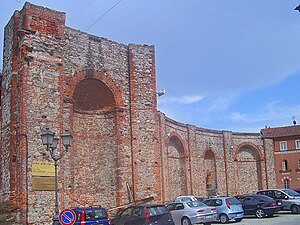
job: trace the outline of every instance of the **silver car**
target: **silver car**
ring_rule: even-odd
[[[244,216],[244,211],[242,207],[242,205],[236,198],[228,197],[212,197],[214,198],[209,198],[204,200],[203,203],[209,206],[211,206],[216,207],[218,216],[217,217],[218,220],[223,224],[228,223],[230,219],[231,220],[235,220],[237,222],[243,221],[242,220]]]
[[[270,189],[266,190],[261,190],[256,193],[266,195],[276,200],[277,200],[281,201],[283,206],[283,210],[291,211],[292,213],[296,214],[300,213],[300,194],[290,189]]]
[[[189,201],[187,202],[174,202],[167,205],[167,207],[170,211],[173,219],[175,223],[175,225],[184,225],[201,224],[209,225],[217,219],[217,215],[216,208],[205,205],[205,204],[198,201]]]

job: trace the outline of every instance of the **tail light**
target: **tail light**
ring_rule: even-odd
[[[270,206],[276,206],[278,204],[275,202],[273,202],[268,205]]]
[[[148,212],[146,208],[144,208],[144,213],[146,221],[150,222],[150,220]]]
[[[83,210],[81,213],[81,217],[80,224],[85,224],[85,214]]]
[[[202,213],[206,210],[202,209],[201,210],[197,210],[198,213]]]
[[[228,201],[226,199],[225,202],[228,209],[230,209],[230,205]]]
[[[107,211],[108,210],[104,209],[106,217],[106,218],[108,221],[108,225],[110,225],[110,222]]]
[[[216,208],[211,208],[211,211],[216,211]]]

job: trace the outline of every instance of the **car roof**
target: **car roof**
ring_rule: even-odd
[[[213,197],[209,197],[204,199],[205,202],[205,200],[216,199],[222,199],[235,198],[235,197],[226,196],[222,196],[218,197],[217,196]]]
[[[76,208],[72,208],[73,211],[78,210],[88,210],[103,209],[104,210],[106,208],[100,207],[78,207]]]

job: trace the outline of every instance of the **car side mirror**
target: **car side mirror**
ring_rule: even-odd
[[[289,199],[289,197],[285,195],[284,198],[285,199]]]

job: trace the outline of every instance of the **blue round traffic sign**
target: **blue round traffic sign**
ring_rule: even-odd
[[[60,212],[59,216],[59,220],[62,225],[73,225],[75,223],[76,217],[75,213],[74,211],[69,209],[66,209],[61,212]]]

